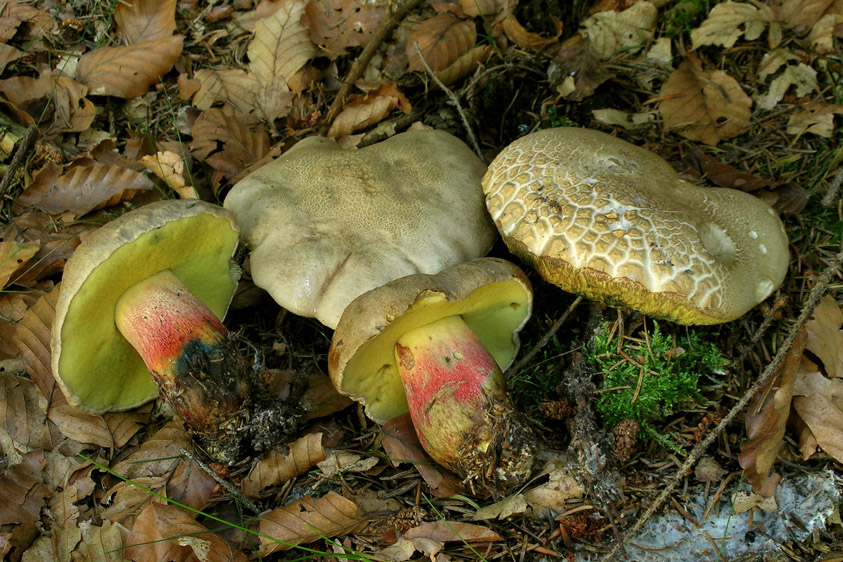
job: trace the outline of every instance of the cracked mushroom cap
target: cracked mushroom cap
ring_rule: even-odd
[[[93,413],[132,408],[157,397],[158,391],[142,358],[118,330],[115,323],[115,304],[125,291],[140,281],[158,272],[170,270],[219,318],[223,318],[237,285],[239,270],[230,260],[237,247],[239,234],[231,213],[220,207],[196,200],[168,200],[150,204],[128,213],[108,223],[87,237],[66,263],[52,329],[52,371],[55,379],[71,405]]]
[[[335,327],[346,305],[358,295],[400,277],[416,273],[435,273],[450,265],[483,256],[491,247],[497,235],[485,209],[480,182],[486,167],[463,142],[448,133],[432,130],[406,132],[360,150],[343,150],[331,139],[310,136],[273,161],[254,172],[234,187],[223,204],[234,213],[251,253],[251,271],[255,284],[268,291],[279,304],[297,315],[315,317],[328,327]]]
[[[711,324],[735,320],[768,296],[782,283],[788,264],[788,242],[782,222],[767,204],[749,194],[732,189],[700,187],[682,180],[668,163],[652,152],[598,131],[576,128],[557,128],[539,131],[516,140],[494,159],[483,180],[488,209],[509,249],[536,268],[544,278],[562,288],[600,301],[636,308],[649,315],[687,324]]]
[[[481,258],[453,266],[435,275],[417,274],[400,278],[357,297],[345,310],[334,334],[329,353],[329,373],[336,389],[340,392],[365,405],[367,416],[380,423],[407,412],[408,406],[394,351],[396,342],[404,333],[449,316],[459,315],[489,351],[502,371],[511,364],[519,348],[518,333],[530,317],[532,306],[532,289],[524,273],[514,264],[498,258]]]

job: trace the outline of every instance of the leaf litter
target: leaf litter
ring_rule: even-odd
[[[0,359],[0,442],[3,452],[0,492],[0,555],[13,560],[244,560],[309,543],[319,552],[399,560],[499,554],[503,545],[552,556],[606,549],[615,539],[573,463],[564,456],[549,457],[531,485],[506,498],[467,499],[458,479],[428,459],[406,419],[376,429],[333,396],[323,373],[325,333],[284,313],[260,322],[242,320],[254,303],[231,313],[262,352],[251,357],[319,382],[308,399],[325,406],[307,433],[242,467],[200,466],[192,459],[201,455],[180,423],[153,407],[95,417],[69,407],[50,376],[50,326],[63,264],[88,231],[128,209],[162,197],[217,199],[249,170],[322,128],[345,146],[357,146],[372,132],[407,128],[421,114],[426,124],[461,131],[454,108],[427,80],[427,67],[464,104],[486,150],[500,147],[531,128],[573,124],[613,131],[676,161],[688,156],[699,180],[756,193],[786,214],[800,270],[792,272],[776,307],[728,328],[732,339],[752,338],[740,364],[705,392],[713,399],[703,406],[721,415],[717,397],[738,395],[775,349],[756,333],[765,319],[781,332],[787,315],[796,316],[802,295],[834,253],[834,227],[821,229],[811,213],[834,218],[835,208],[816,210],[840,157],[838,134],[843,102],[828,81],[842,72],[832,54],[839,51],[843,11],[833,0],[725,1],[690,16],[679,36],[668,36],[663,2],[602,1],[587,11],[531,17],[526,1],[436,2],[412,10],[353,81],[338,116],[325,124],[322,119],[358,53],[373,41],[394,3],[299,0],[236,1],[207,9],[195,2],[138,0],[59,9],[48,2],[6,2],[0,10],[0,92],[6,97],[0,119],[39,131],[21,163],[9,162],[24,136],[5,133],[0,143],[9,175],[0,250]],[[707,492],[683,496],[672,525],[721,519],[729,508],[756,515],[733,523],[741,531],[763,524],[769,536],[777,531],[763,508],[801,518],[803,527],[831,542],[829,499],[843,460],[843,344],[840,283],[834,283],[770,385],[747,410],[745,437],[739,448],[737,423],[721,449],[707,451],[718,460],[701,473]],[[609,467],[625,475],[625,490],[632,498],[656,492],[668,469],[669,450],[638,444],[633,458]],[[688,410],[672,420],[691,429],[670,434],[686,436],[711,427],[699,412]],[[252,520],[236,515],[237,494],[258,501],[266,511]],[[549,418],[543,420],[549,447],[567,447],[566,429]],[[817,504],[795,506],[812,486]],[[738,488],[725,489],[737,481],[738,460],[746,471]],[[311,333],[309,342],[286,333]],[[721,554],[738,543],[724,539]],[[523,402],[537,416],[537,403]],[[684,452],[695,441],[679,441]],[[799,461],[804,475],[789,467]]]

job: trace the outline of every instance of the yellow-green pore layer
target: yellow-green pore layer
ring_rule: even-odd
[[[339,391],[364,404],[369,417],[380,423],[407,412],[408,406],[394,352],[396,341],[406,332],[448,316],[459,315],[491,353],[499,367],[504,370],[511,364],[519,348],[518,333],[530,316],[532,308],[532,289],[525,275],[516,265],[497,258],[482,258],[453,266],[436,275],[418,274],[404,277],[361,295],[348,306],[340,321],[332,341],[329,357],[329,370],[333,383]]]
[[[129,409],[155,398],[157,389],[142,359],[117,329],[114,318],[115,304],[124,291],[141,280],[157,272],[169,269],[219,318],[223,317],[236,288],[239,272],[230,262],[240,236],[231,214],[220,207],[199,201],[169,200],[151,204],[126,214],[92,233],[75,252],[66,265],[52,332],[52,368],[54,376],[71,405],[92,412]]]

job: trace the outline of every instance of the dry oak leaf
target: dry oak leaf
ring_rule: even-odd
[[[807,427],[817,444],[827,453],[839,462],[843,462],[843,379],[838,378],[832,379],[826,378],[816,370],[798,373],[794,389],[793,405],[797,415]],[[804,456],[806,451],[802,450]]]
[[[320,45],[323,51],[332,59],[346,53],[347,49],[366,45],[375,33],[387,12],[387,2],[360,2],[356,0],[310,0],[305,7],[305,18],[303,22],[308,29],[313,44]]]
[[[807,340],[807,331],[803,328],[797,335],[790,351],[767,387],[758,393],[749,404],[745,419],[747,431],[747,440],[742,443],[738,459],[754,492],[766,498],[773,496],[780,476],[770,473],[778,452],[781,447],[794,392],[794,384],[802,365],[801,359]]]
[[[334,492],[329,492],[324,496],[314,501],[309,495],[283,507],[275,509],[263,515],[260,523],[261,543],[260,553],[263,557],[273,552],[289,549],[297,545],[318,540],[351,533],[366,524],[358,513],[358,509],[355,503]]]
[[[712,145],[740,134],[750,121],[752,99],[745,94],[736,80],[723,71],[704,71],[696,67],[696,61],[689,56],[689,60],[682,63],[669,77],[661,88],[659,109],[663,117],[666,131],[672,130],[689,139]]]
[[[176,28],[175,16],[176,0],[124,0],[117,3],[113,16],[119,32],[127,44],[135,44],[167,38],[173,35]]]
[[[746,40],[751,41],[759,38],[768,24],[770,28],[768,35],[771,46],[777,46],[781,41],[781,26],[776,20],[771,8],[758,2],[754,4],[728,1],[714,6],[706,19],[701,23],[699,27],[691,31],[692,49],[696,49],[702,46],[715,45],[731,48],[742,34]]]
[[[151,190],[154,186],[150,179],[138,172],[124,167],[91,163],[87,165],[71,165],[66,172],[62,173],[62,167],[49,162],[35,177],[18,199],[21,205],[32,206],[51,214],[70,212],[79,217],[92,211],[111,206],[135,196],[138,192]]]
[[[255,497],[265,488],[278,485],[306,472],[311,468],[326,458],[326,451],[322,444],[323,432],[308,434],[285,446],[271,450],[265,457],[255,464],[241,485],[241,492],[248,497]]]
[[[837,129],[834,124],[835,115],[843,115],[843,104],[826,104],[820,101],[815,101],[801,105],[798,110],[791,114],[788,119],[787,128],[787,133],[793,135],[800,135],[806,133],[811,133],[826,138],[831,138],[834,133]]]
[[[826,295],[816,308],[811,319],[806,324],[808,335],[806,349],[819,358],[825,370],[826,375],[831,378],[843,378],[843,323],[843,312],[832,296]]]
[[[4,288],[10,281],[14,283],[19,273],[27,263],[40,249],[40,245],[36,243],[21,243],[14,240],[5,240],[0,243],[0,288]]]
[[[192,561],[213,562],[247,562],[248,558],[241,552],[194,520],[193,514],[185,509],[176,506],[157,503],[150,503],[137,517],[128,539],[128,548],[124,551],[124,555],[135,562],[159,562],[163,561],[186,562]]]
[[[92,95],[105,95],[123,98],[132,98],[146,93],[152,84],[157,83],[161,77],[171,69],[181,53],[183,46],[183,38],[180,34],[160,39],[126,46],[112,47],[101,47],[87,53],[79,59],[76,76],[79,81],[89,87]]]
[[[355,100],[345,105],[342,111],[335,120],[327,134],[330,138],[340,138],[348,135],[356,131],[362,130],[378,123],[388,116],[391,111],[398,106],[405,114],[410,113],[412,107],[406,96],[398,90],[397,84],[389,83],[383,85],[376,90],[368,93],[359,100]]]
[[[316,56],[317,51],[301,21],[305,5],[304,0],[288,0],[272,15],[257,22],[254,36],[248,47],[247,53],[250,61],[248,68],[251,73],[256,76],[262,85],[270,85],[277,77],[281,77],[288,83],[310,58]]]
[[[95,116],[95,109],[93,103],[85,97],[89,91],[85,86],[67,77],[42,77],[38,78],[26,77],[14,77],[0,81],[0,90],[10,102],[40,122],[40,130],[45,133],[80,132],[89,128]],[[43,110],[46,104],[47,110]]]
[[[622,12],[606,11],[597,13],[585,20],[582,24],[585,29],[581,32],[587,36],[593,48],[602,59],[608,59],[622,51],[646,47],[652,39],[657,19],[658,12],[654,5],[649,2],[638,2]]]
[[[145,166],[157,177],[162,180],[174,191],[178,194],[181,199],[199,199],[198,194],[193,186],[187,184],[185,165],[184,158],[180,155],[170,151],[160,151],[153,155],[146,155],[138,160]]]
[[[784,96],[790,86],[795,86],[796,97],[801,97],[818,88],[815,69],[801,62],[794,64],[787,64],[791,61],[798,61],[798,57],[783,49],[776,49],[765,54],[762,60],[759,70],[759,78],[765,81],[770,75],[784,69],[770,84],[769,91],[758,99],[758,105],[763,109],[772,109]]]
[[[426,20],[408,36],[406,48],[410,71],[424,71],[424,66],[419,55],[419,51],[428,65],[444,84],[450,84],[473,71],[477,64],[488,55],[488,46],[473,48],[476,42],[476,33],[474,21],[457,18],[451,14],[445,13],[436,15]]]

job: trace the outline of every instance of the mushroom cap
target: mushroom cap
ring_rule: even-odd
[[[361,150],[343,150],[332,140],[321,137],[307,137],[281,156],[236,184],[223,204],[235,214],[246,244],[251,250],[251,271],[255,284],[268,291],[280,305],[298,315],[318,318],[326,327],[335,327],[346,305],[357,296],[396,278],[416,273],[436,273],[447,266],[483,256],[498,237],[485,209],[480,182],[486,167],[463,142],[448,133],[432,130],[406,132]]]
[[[340,392],[365,405],[367,415],[380,424],[409,410],[394,351],[398,338],[406,332],[448,316],[459,315],[485,346],[503,371],[511,364],[519,348],[518,333],[529,318],[532,307],[532,289],[524,273],[514,264],[498,258],[481,258],[455,265],[435,275],[416,274],[400,278],[359,296],[346,308],[334,334],[329,353],[329,373],[336,389]]]
[[[488,209],[510,251],[535,267],[544,278],[568,291],[611,304],[624,305],[654,316],[686,324],[712,324],[734,320],[765,299],[783,281],[788,265],[788,239],[780,219],[766,203],[746,193],[731,189],[700,187],[682,180],[669,164],[654,153],[598,131],[576,128],[555,128],[532,133],[513,142],[493,160],[483,180]]]
[[[141,357],[117,329],[114,316],[115,304],[124,291],[150,275],[169,269],[219,318],[223,318],[237,285],[239,270],[230,260],[236,248],[239,234],[231,213],[215,205],[195,200],[167,200],[150,204],[123,215],[90,234],[66,263],[52,330],[52,373],[71,406],[95,413],[133,408],[156,397],[159,392]]]

